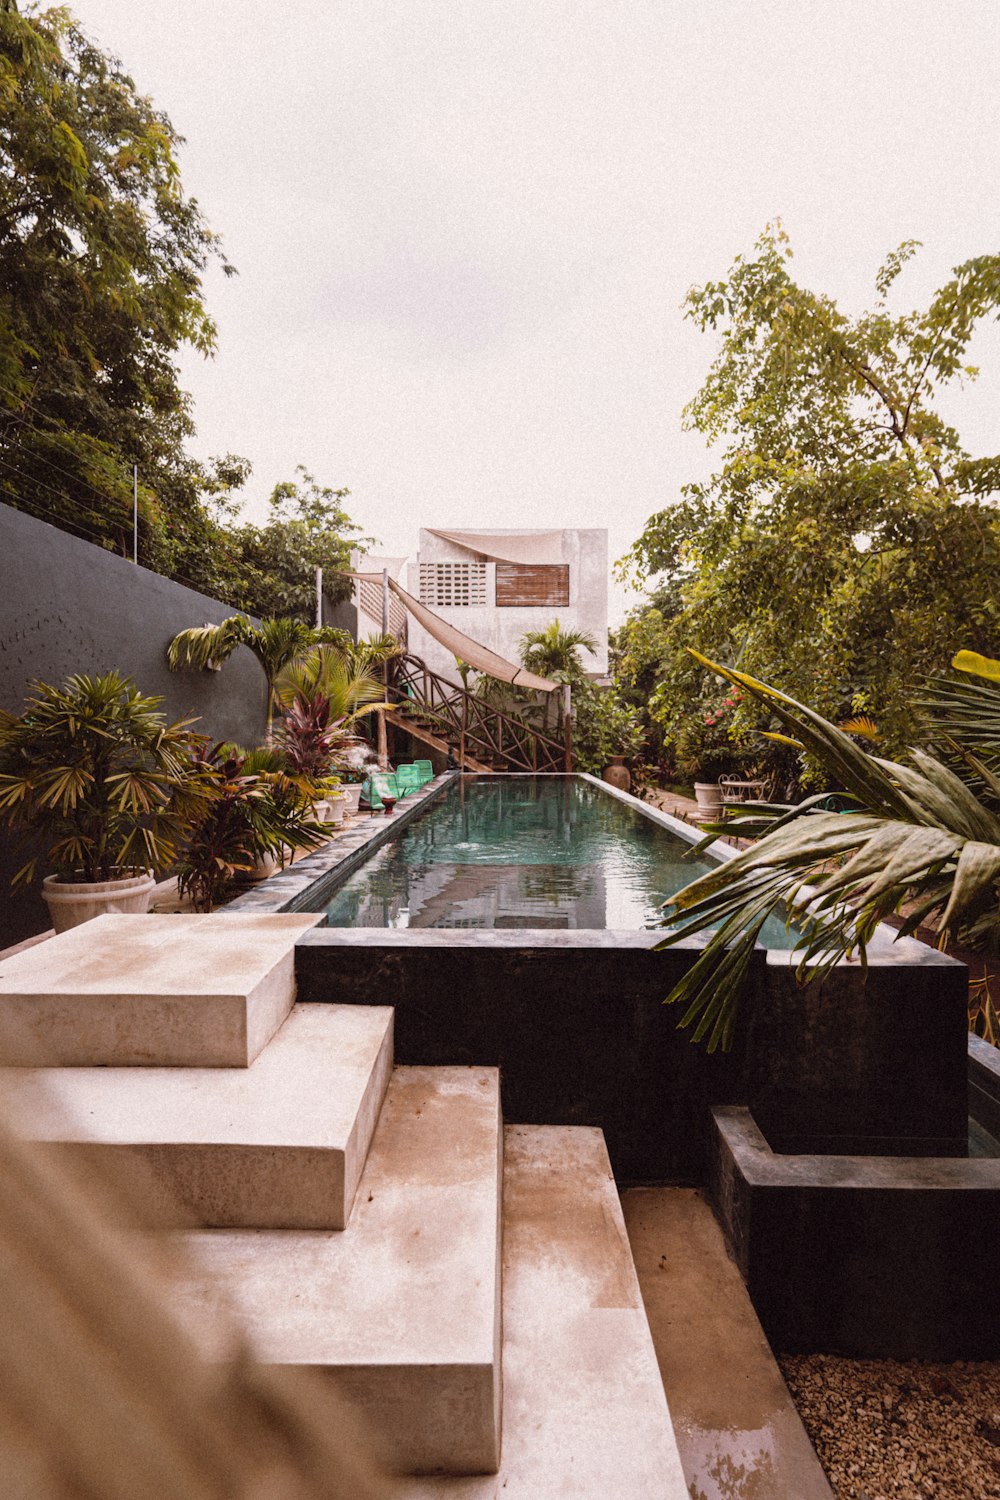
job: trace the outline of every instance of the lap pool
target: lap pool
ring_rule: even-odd
[[[662,901],[712,867],[712,861],[690,858],[690,844],[596,784],[574,777],[505,776],[461,777],[328,894],[321,893],[328,924],[332,927],[502,929],[646,929],[660,927]],[[771,920],[762,934],[764,946],[786,948],[794,941],[781,920]]]

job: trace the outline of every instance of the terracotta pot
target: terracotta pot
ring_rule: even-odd
[[[100,882],[63,881],[58,876],[48,876],[43,880],[42,895],[48,907],[53,926],[58,934],[98,916],[110,913],[142,914],[147,912],[156,883],[154,875],[148,871],[143,873]]]
[[[602,779],[610,785],[625,792],[631,791],[631,777],[623,755],[612,756],[609,766],[605,769]]]
[[[721,818],[723,806],[722,789],[718,782],[706,783],[695,781],[694,788],[699,814],[704,821],[717,821]]]

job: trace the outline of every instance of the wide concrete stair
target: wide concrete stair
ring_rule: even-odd
[[[602,1133],[589,1128],[502,1127],[498,1072],[484,1067],[393,1068],[391,1008],[295,1003],[291,947],[314,918],[230,917],[213,933],[212,918],[106,917],[91,958],[71,932],[0,964],[0,1088],[25,1132],[53,1149],[115,1162],[151,1182],[164,1207],[179,1200],[192,1228],[171,1231],[183,1250],[173,1297],[177,1313],[208,1352],[223,1350],[234,1311],[257,1360],[316,1371],[363,1413],[400,1499],[449,1494],[458,1499],[680,1500],[688,1495]]]

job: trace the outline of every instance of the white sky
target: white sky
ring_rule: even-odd
[[[301,461],[325,484],[350,487],[349,513],[392,554],[414,550],[417,526],[608,526],[612,559],[626,550],[649,516],[710,467],[700,437],[681,431],[681,409],[702,381],[714,348],[680,313],[687,286],[718,276],[780,214],[796,251],[793,274],[856,311],[871,300],[873,272],[888,250],[911,236],[926,246],[900,283],[904,301],[919,303],[960,260],[999,249],[1000,3],[996,0],[424,0],[171,0],[74,0],[73,11],[186,136],[181,173],[241,275],[209,275],[206,301],[220,328],[217,358],[183,357],[182,381],[194,396],[200,455],[236,451],[254,462],[247,513],[261,519],[265,495]],[[995,326],[976,341],[982,381],[951,399],[947,408],[972,450],[999,450],[1000,337]],[[615,589],[613,616],[635,599]]]

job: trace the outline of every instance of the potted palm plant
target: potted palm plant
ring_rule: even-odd
[[[191,719],[169,724],[158,710],[161,699],[142,695],[131,680],[112,672],[100,676],[74,675],[61,688],[38,682],[21,715],[0,714],[0,821],[29,843],[46,842],[47,861],[54,871],[44,879],[42,890],[56,931],[67,930],[103,912],[146,912],[155,883],[154,870],[170,865],[184,830],[206,805],[211,793],[195,767],[201,737],[190,731]],[[14,883],[29,883],[37,875],[38,855],[32,856],[16,874]]]
[[[346,810],[357,813],[363,773],[354,764],[359,743],[351,727],[371,711],[392,711],[394,705],[384,701],[385,686],[373,672],[373,659],[360,647],[348,652],[331,645],[321,645],[299,660],[286,666],[276,679],[275,694],[283,716],[277,734],[290,763],[315,776],[329,776],[334,769],[344,783],[341,794]]]

